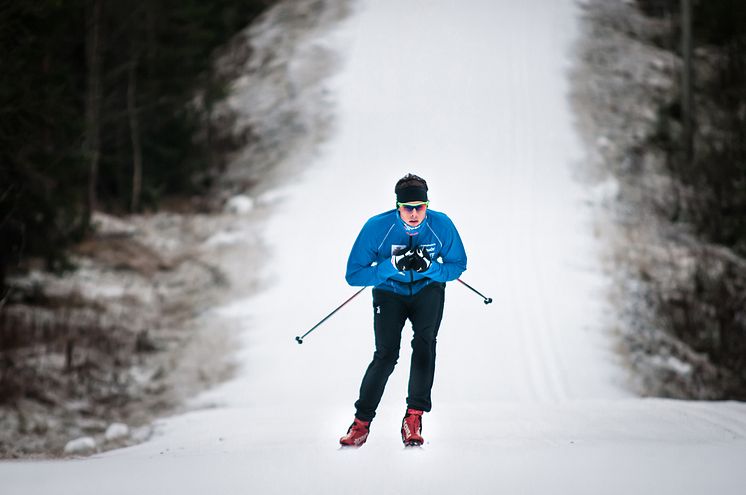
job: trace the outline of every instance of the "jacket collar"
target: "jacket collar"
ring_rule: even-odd
[[[394,213],[399,224],[402,229],[407,235],[412,236],[418,235],[428,221],[427,212],[425,217],[421,223],[417,226],[413,227],[407,224],[401,217],[398,209],[394,209]]]

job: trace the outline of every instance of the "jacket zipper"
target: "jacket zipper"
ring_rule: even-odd
[[[414,281],[414,277],[412,271],[413,270],[409,270],[410,276],[409,291],[409,295],[412,296],[413,294],[412,285]],[[409,236],[409,244],[408,248],[410,249],[412,248],[412,244],[413,236]]]

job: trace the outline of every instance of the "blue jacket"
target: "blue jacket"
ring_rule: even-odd
[[[347,263],[346,280],[351,286],[369,286],[405,295],[415,294],[432,282],[445,282],[457,279],[466,268],[467,258],[461,239],[453,223],[446,214],[427,209],[426,217],[416,229],[409,226],[400,218],[398,210],[394,209],[370,218],[363,227],[353,246]],[[427,270],[420,273],[413,271],[398,271],[390,260],[397,248],[425,246],[433,261]]]

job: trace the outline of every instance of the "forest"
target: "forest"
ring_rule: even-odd
[[[133,427],[147,423],[154,411],[164,411],[179,403],[165,370],[173,370],[172,353],[184,353],[193,334],[185,330],[190,315],[211,301],[200,287],[220,285],[220,275],[189,250],[203,222],[186,218],[210,207],[204,201],[233,144],[212,134],[211,111],[225,94],[229,79],[214,66],[220,50],[276,2],[262,0],[172,1],[126,2],[115,0],[51,0],[36,2],[0,2],[3,81],[0,85],[0,419],[0,456],[59,454],[70,437],[103,432],[112,420],[126,421]],[[189,387],[203,387],[212,378],[183,371],[177,373]],[[152,215],[159,212],[184,212],[137,223],[135,214]],[[101,296],[108,286],[114,297]],[[176,249],[163,249],[164,240]]]
[[[649,139],[649,145],[663,152],[667,170],[672,178],[670,201],[660,203],[658,213],[677,227],[678,237],[684,245],[696,246],[693,257],[695,266],[685,288],[658,299],[658,313],[672,333],[719,368],[709,393],[702,396],[746,399],[746,241],[746,4],[735,0],[690,2],[640,2],[643,12],[654,18],[679,18],[666,36],[651,40],[661,48],[681,53],[682,73],[679,95],[664,102],[658,109],[658,129]]]
[[[593,146],[619,186],[615,216],[621,233],[616,256],[618,302],[626,321],[620,330],[629,364],[641,381],[641,394],[680,398],[719,399],[746,397],[746,122],[746,4],[735,0],[639,0],[622,4],[600,0],[586,4],[586,19],[590,27],[589,45],[581,55],[589,72],[577,84],[595,105],[587,112],[595,129]]]
[[[93,210],[123,213],[157,209],[168,197],[203,193],[221,164],[206,124],[213,104],[224,94],[224,84],[211,68],[213,53],[273,2],[269,0],[157,1],[137,2],[94,0],[46,0],[35,2],[3,2],[0,6],[0,42],[3,48],[2,67],[4,75],[0,93],[0,288],[9,271],[22,270],[31,259],[40,259],[48,270],[66,269],[65,249],[88,234]]]
[[[278,0],[157,0],[131,3],[118,0],[44,0],[0,3],[0,41],[3,78],[0,93],[0,406],[14,403],[21,396],[47,407],[52,400],[37,391],[47,386],[30,355],[55,352],[62,357],[58,369],[75,370],[80,361],[70,342],[17,353],[32,346],[22,320],[7,317],[12,306],[55,307],[79,302],[50,300],[34,290],[12,285],[8,281],[36,269],[62,275],[77,269],[68,254],[95,234],[93,218],[97,211],[113,217],[161,211],[183,204],[196,211],[205,206],[198,199],[207,195],[225,165],[225,152],[233,145],[212,126],[211,111],[227,95],[227,82],[213,66],[216,52]],[[635,282],[621,281],[623,300],[640,304],[621,303],[630,323],[622,333],[630,366],[645,379],[640,393],[657,396],[703,399],[746,399],[746,3],[740,0],[637,0],[626,2],[584,1],[585,16],[603,34],[583,56],[604,86],[620,74],[616,52],[605,51],[606,34],[613,33],[628,47],[655,55],[652,67],[634,66],[611,97],[590,109],[599,128],[607,128],[602,155],[620,185],[619,201],[629,207],[617,216],[627,241],[617,256]],[[128,346],[143,352],[157,348],[144,332],[124,342],[112,326],[101,329],[92,340],[108,339],[99,354]],[[147,273],[170,263],[147,251]],[[90,386],[69,394],[90,395]]]

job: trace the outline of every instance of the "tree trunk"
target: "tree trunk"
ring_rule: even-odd
[[[84,229],[90,224],[91,218],[97,204],[97,189],[100,152],[100,113],[101,91],[101,50],[100,35],[102,0],[89,0],[88,5],[88,13],[86,43],[88,73],[87,78],[85,118],[85,137],[83,145],[84,155],[89,159],[89,169],[87,203],[87,209],[84,221]]]
[[[140,138],[139,124],[136,100],[136,87],[138,56],[136,49],[133,49],[133,54],[128,73],[127,105],[127,109],[129,120],[130,133],[132,148],[132,158],[133,162],[132,181],[131,211],[136,212],[139,210],[142,184],[142,150]]]
[[[6,264],[4,261],[0,261],[0,315],[2,315],[2,311],[5,304],[10,294],[10,290],[5,284],[7,268],[6,269]]]
[[[157,50],[156,31],[156,17],[155,6],[153,2],[146,2],[145,9],[146,40],[147,40],[145,52],[145,56],[147,61],[146,66],[146,77],[153,78],[155,73],[156,55]]]
[[[684,157],[687,167],[688,172],[691,172],[692,164],[694,156],[694,119],[693,114],[694,110],[693,99],[693,51],[692,28],[692,0],[681,0],[682,38],[682,59],[683,63],[682,72],[682,83],[681,99],[683,134],[683,145]]]

